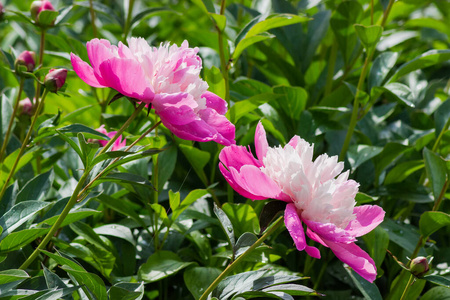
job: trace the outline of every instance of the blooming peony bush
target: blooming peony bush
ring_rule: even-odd
[[[446,24],[450,24],[450,12],[446,1],[291,1],[273,0],[269,2],[197,1],[0,1],[0,291],[1,299],[200,299],[293,299],[317,296],[328,299],[449,299],[448,262],[449,189],[450,109],[448,74],[450,54]]]

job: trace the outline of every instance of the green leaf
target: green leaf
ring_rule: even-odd
[[[175,253],[168,251],[158,251],[150,256],[147,261],[139,269],[138,274],[139,280],[143,280],[147,283],[155,282],[175,274],[182,269],[187,267],[194,263],[190,262],[185,262],[180,259]]]
[[[342,1],[332,15],[330,21],[331,28],[333,31],[339,46],[339,49],[342,53],[346,65],[349,63],[355,51],[355,47],[357,46],[357,36],[355,32],[353,25],[359,23],[363,15],[363,9],[361,5],[358,1]]]
[[[261,21],[257,23],[249,29],[245,36],[246,37],[250,37],[267,31],[271,29],[285,26],[305,22],[311,19],[304,15],[282,14],[274,14]]]
[[[220,269],[212,267],[194,267],[190,268],[184,272],[183,276],[186,286],[191,293],[195,299],[199,299],[203,293],[210,285],[214,280],[216,278],[220,275],[221,271]]]
[[[418,241],[420,236],[416,229],[410,225],[399,223],[394,221],[390,219],[385,219],[380,226],[388,233],[390,241],[395,243],[405,249],[408,255],[412,254],[416,246],[417,241]],[[423,249],[420,251],[421,255],[424,253]]]
[[[128,162],[134,161],[138,159],[144,158],[150,156],[160,153],[165,150],[164,148],[160,149],[152,149],[154,148],[133,154],[132,154],[122,158],[116,162],[109,165],[104,169],[105,173],[106,174],[117,167],[122,165]]]
[[[374,87],[373,92],[372,97],[374,97],[373,94],[376,94],[384,92],[388,94],[388,96],[394,97],[393,98],[393,99],[401,103],[405,103],[408,107],[415,108],[415,104],[411,101],[414,101],[415,97],[409,87],[403,84],[394,82],[396,83],[391,83],[386,85],[382,87]]]
[[[171,226],[172,222],[168,217],[166,209],[161,205],[157,203],[152,203],[151,206],[153,210],[157,215],[158,217],[164,224],[166,226],[169,228]]]
[[[250,232],[244,232],[238,239],[233,249],[234,255],[235,259],[236,258],[242,254],[250,248],[258,239],[256,235]]]
[[[275,36],[269,33],[265,32],[252,36],[243,38],[237,45],[232,55],[232,57],[233,61],[237,61],[240,56],[245,49],[254,44],[261,41],[274,38]]]
[[[94,187],[103,182],[112,182],[123,185],[124,184],[129,184],[136,185],[144,187],[148,189],[154,190],[154,188],[151,183],[146,179],[139,175],[134,174],[130,173],[113,173],[100,178],[96,180],[92,186],[93,187]]]
[[[19,192],[16,199],[16,203],[29,200],[41,200],[49,191],[54,179],[54,174],[52,170],[49,170],[47,173],[40,174],[29,181],[26,184]]]
[[[69,137],[57,130],[56,131],[56,132],[59,136],[61,138],[68,143],[71,147],[78,155],[80,159],[84,162],[85,160],[85,158],[79,146]]]
[[[204,69],[204,74],[205,80],[208,84],[209,88],[207,90],[215,94],[223,99],[225,99],[226,88],[225,85],[225,81],[220,70],[216,67],[212,65],[211,69]]]
[[[377,286],[373,283],[371,283],[366,280],[354,271],[349,268],[345,268],[345,269],[352,280],[364,297],[364,299],[371,300],[381,300],[383,299],[379,290]]]
[[[51,228],[32,228],[30,229],[26,229],[19,231],[11,233],[2,239],[0,243],[0,253],[9,252],[16,250],[18,250],[24,246],[30,243],[39,237],[47,233]]]
[[[39,25],[47,27],[48,26],[50,26],[55,23],[54,22],[59,13],[58,11],[48,10],[42,10],[38,15],[38,23]]]
[[[374,51],[377,44],[381,37],[383,31],[382,27],[378,25],[366,26],[358,24],[355,24],[354,26],[356,33],[361,41],[361,42],[368,53],[368,55]]]
[[[5,182],[16,159],[19,153],[20,149],[17,149],[6,157],[1,166],[0,177],[0,184],[4,183]],[[31,162],[32,159],[36,156],[38,152],[38,148],[36,147],[27,152],[20,158],[18,163],[13,173],[13,175],[14,175],[26,165]]]
[[[140,300],[143,298],[145,289],[144,286],[144,282],[138,283],[119,282],[112,286],[108,291],[109,300]]]
[[[428,178],[430,179],[433,193],[436,202],[439,197],[446,183],[447,179],[447,174],[448,170],[447,169],[446,162],[439,156],[435,153],[431,151],[426,148],[425,147],[423,151],[423,155],[425,162],[425,166]]]
[[[437,109],[434,114],[435,122],[435,134],[437,138],[441,133],[441,131],[447,131],[450,125],[450,98],[449,98],[441,104]]]
[[[129,242],[131,245],[136,246],[136,242],[131,231],[128,227],[118,224],[107,224],[102,226],[94,228],[93,230],[96,234],[101,235],[111,236],[122,239]]]
[[[375,167],[376,173],[375,175],[377,179],[382,171],[395,162],[400,156],[411,148],[400,143],[388,142],[384,147],[382,152],[374,158]]]
[[[429,236],[441,228],[450,225],[450,215],[443,212],[437,211],[427,211],[422,214],[419,221],[419,225],[420,231],[423,237],[427,237]]]
[[[81,222],[77,222],[69,225],[72,230],[77,234],[82,237],[87,241],[92,244],[106,251],[110,252],[111,250],[110,248],[102,239],[88,224]]]
[[[216,13],[216,12],[213,1],[211,0],[193,0],[194,5],[195,4],[203,10],[204,12],[208,13]]]
[[[450,289],[445,287],[439,287],[434,287],[429,290],[424,294],[422,295],[420,299],[423,300],[438,300],[436,299],[443,300],[450,300]]]
[[[246,232],[250,232],[256,234],[260,231],[258,218],[252,206],[248,204],[243,204],[225,203],[222,207],[222,209],[227,215],[233,226],[234,231],[236,236],[240,236]]]
[[[374,157],[382,152],[383,148],[382,147],[365,145],[354,145],[349,148],[348,153],[348,159],[351,166],[352,172],[357,169],[360,165]]]
[[[23,270],[14,269],[10,269],[8,270],[0,271],[0,284],[4,284],[20,280],[23,280],[26,279],[31,277]]]
[[[210,17],[213,19],[215,24],[220,31],[222,31],[225,29],[226,25],[226,17],[227,16],[214,13],[209,12]]]
[[[128,217],[129,217],[140,224],[141,226],[146,227],[145,223],[143,221],[133,208],[133,205],[128,200],[124,199],[120,199],[113,197],[110,196],[103,193],[97,197],[102,203],[104,205]]]
[[[61,268],[75,278],[79,285],[85,285],[94,296],[99,300],[108,300],[105,285],[102,279],[98,275],[84,271],[72,269],[70,266],[63,265]]]
[[[393,75],[387,82],[391,82],[396,81],[403,76],[413,71],[420,69],[424,69],[431,66],[450,60],[450,50],[431,50],[424,53],[402,65],[397,70]]]
[[[257,109],[259,106],[272,100],[275,100],[285,95],[279,95],[272,93],[261,93],[244,100],[236,102],[229,110],[227,113],[227,117],[234,114],[235,118],[235,122],[236,122],[245,116]]]
[[[208,190],[198,189],[197,189],[192,191],[188,194],[177,208],[173,210],[171,218],[173,222],[174,221],[178,218],[183,211],[184,211],[192,204],[200,198],[203,197],[208,194]]]
[[[300,119],[301,112],[305,109],[308,97],[306,90],[300,87],[277,86],[273,88],[274,95],[275,94],[281,95],[281,97],[277,99],[277,101],[283,110],[291,119],[296,120]]]
[[[56,263],[62,266],[65,265],[70,267],[71,269],[81,271],[85,271],[85,270],[79,263],[72,259],[64,256],[67,256],[62,253],[63,252],[58,251],[55,253],[49,252],[45,250],[41,250],[41,252],[48,256],[50,258],[56,261]]]
[[[413,173],[425,167],[424,162],[421,160],[411,160],[413,161],[409,161],[403,162],[395,166],[389,172],[386,176],[384,183],[385,185],[402,182],[404,180]]]
[[[203,169],[209,161],[211,156],[209,152],[201,150],[192,146],[183,144],[179,144],[179,148],[185,156],[197,174],[205,185],[205,186],[209,185],[207,183],[207,178],[205,173]]]
[[[63,288],[67,287],[66,285],[59,276],[55,273],[49,270],[47,267],[43,266],[43,271],[45,279],[47,286],[49,289],[58,288]]]
[[[12,108],[13,106],[9,99],[4,93],[0,94],[0,135],[1,133],[0,140],[0,144],[3,145],[5,136],[13,110]]]
[[[235,244],[235,236],[233,226],[230,220],[225,212],[219,207],[214,203],[214,212],[215,214],[218,218],[220,222],[222,228],[226,234],[228,239],[230,243],[231,248],[234,248]]]
[[[65,134],[68,136],[76,137],[79,133],[84,133],[85,137],[89,139],[90,138],[96,139],[109,140],[109,137],[104,134],[97,131],[91,128],[81,124],[72,124],[58,129],[60,132]]]
[[[66,217],[60,227],[63,227],[70,224],[94,215],[96,214],[100,214],[100,212],[95,210],[89,209],[80,208],[76,209],[72,209]],[[56,221],[59,216],[60,215],[56,215],[41,222],[37,225],[43,227],[44,223],[47,226],[52,226]]]
[[[173,193],[173,191],[171,190],[169,190],[169,202],[171,210],[174,211],[179,208],[180,202],[180,194],[179,192]]]
[[[367,246],[370,257],[372,257],[375,262],[377,269],[380,268],[383,261],[386,255],[386,249],[388,249],[389,243],[389,237],[388,233],[384,229],[380,227],[376,227],[376,228],[367,234],[362,237],[364,241]]]
[[[95,158],[91,163],[92,165],[93,166],[105,160],[110,159],[128,156],[129,155],[135,154],[135,152],[119,151],[108,151],[96,157]]]
[[[4,239],[5,237],[26,222],[33,218],[42,210],[50,205],[52,203],[40,201],[24,201],[15,205],[7,212],[0,218],[0,225],[3,230],[0,236],[0,240]]]
[[[140,12],[132,18],[131,22],[130,23],[130,27],[131,27],[137,22],[141,20],[150,16],[161,14],[161,13],[174,12],[174,11],[167,7],[153,7],[144,10]]]
[[[262,234],[267,228],[275,219],[279,214],[283,213],[286,207],[286,203],[282,201],[274,200],[276,201],[270,201],[265,204],[261,212],[259,219],[260,233],[258,234]]]
[[[384,52],[378,55],[373,64],[370,70],[368,81],[368,90],[371,91],[373,87],[377,86],[381,86],[388,74],[392,69],[395,65],[396,62],[399,55],[397,52]]]

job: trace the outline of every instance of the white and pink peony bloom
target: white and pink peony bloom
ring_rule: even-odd
[[[143,38],[130,38],[128,42],[128,47],[120,42],[118,46],[112,45],[106,40],[94,39],[87,43],[87,51],[91,66],[72,53],[71,60],[74,70],[83,81],[94,87],[111,87],[126,96],[152,105],[164,125],[180,138],[197,141],[214,141],[224,145],[234,144],[235,130],[234,125],[228,121],[224,115],[227,110],[227,102],[214,94],[207,91],[208,84],[199,77],[202,66],[201,58],[197,54],[199,48],[189,48],[188,42],[184,41],[180,47],[176,45],[162,44],[159,48],[151,47]]]
[[[320,251],[315,247],[307,245],[303,223],[306,225],[306,235],[311,239],[331,249],[339,259],[347,264],[368,281],[373,282],[376,278],[376,265],[370,256],[354,243],[357,237],[364,235],[372,230],[382,222],[385,214],[381,207],[374,205],[366,205],[355,207],[355,197],[358,191],[359,184],[353,180],[348,179],[349,171],[342,173],[344,166],[343,162],[338,162],[337,156],[330,157],[325,154],[319,156],[313,162],[313,146],[298,136],[294,136],[286,146],[269,148],[264,127],[259,122],[255,134],[255,144],[257,160],[246,147],[233,145],[224,148],[219,155],[220,163],[219,168],[230,185],[243,196],[255,200],[271,198],[288,202],[285,212],[285,224],[299,251],[305,250],[311,257],[320,258]]]
[[[126,146],[126,139],[123,139],[122,141],[122,136],[121,134],[113,144],[111,148],[111,151],[116,151]],[[104,134],[110,138],[113,138],[117,132],[117,131],[106,132],[108,131],[104,127],[104,125],[101,125],[100,127],[95,130],[97,131]],[[109,142],[106,140],[97,140],[99,144],[103,147]]]

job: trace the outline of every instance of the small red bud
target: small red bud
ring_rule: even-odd
[[[46,75],[44,80],[44,84],[48,91],[57,93],[56,92],[61,89],[65,82],[67,74],[67,69],[51,69],[47,75]]]
[[[417,277],[420,277],[424,275],[428,272],[429,268],[429,266],[427,258],[422,256],[420,256],[415,258],[411,261],[410,270],[413,275]]]
[[[39,15],[41,11],[49,10],[50,11],[56,11],[53,6],[51,2],[47,0],[42,0],[44,1],[36,1],[32,2],[30,9],[32,19],[38,22],[39,18]]]
[[[31,72],[34,70],[35,66],[35,53],[31,51],[23,51],[16,59],[14,64],[17,75],[22,76],[27,74],[23,74],[23,71],[27,72]],[[25,65],[26,70],[22,70],[24,69],[20,67]]]
[[[4,7],[2,3],[0,1],[0,21],[3,17],[4,11]]]
[[[32,116],[31,115],[33,114],[33,104],[28,97],[24,99],[19,101],[19,114]]]

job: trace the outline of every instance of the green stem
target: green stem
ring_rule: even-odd
[[[349,126],[344,142],[341,152],[339,156],[339,160],[342,161],[344,160],[357,122],[358,118],[358,114],[360,106],[359,96],[368,71],[368,66],[371,60],[373,53],[366,57],[360,77],[358,83],[356,91],[353,105],[353,109]]]
[[[91,26],[92,24],[93,34],[94,38],[97,38],[97,29],[95,23],[95,12],[93,6],[93,1],[91,0],[89,0],[90,8]]]
[[[370,4],[371,12],[371,25],[375,24],[374,23],[374,15],[373,17],[374,13],[374,2],[375,1],[371,0]]]
[[[214,281],[207,289],[198,300],[205,300],[208,296],[217,286],[236,266],[249,254],[263,242],[270,235],[282,225],[284,218],[280,216],[274,223],[259,239],[240,256],[229,265],[227,267]]]
[[[405,299],[407,293],[409,289],[412,285],[414,283],[413,279],[414,281],[414,276],[411,274],[408,282],[406,286],[400,299],[401,300]]]
[[[26,269],[36,258],[39,254],[40,250],[44,249],[58,230],[67,216],[82,194],[81,191],[84,184],[90,173],[91,169],[87,168],[84,171],[71,197],[66,205],[64,209],[45,237],[38,246],[33,252],[30,256],[20,267],[20,269]],[[143,108],[145,107],[145,103],[141,103],[137,109],[133,113],[116,134],[103,148],[96,156],[97,157],[107,151],[107,150],[122,133],[129,125]],[[43,101],[47,93],[48,92],[44,92]],[[36,114],[35,119],[38,118]],[[44,102],[42,101],[40,105]]]
[[[325,88],[324,97],[325,97],[331,93],[333,84],[333,78],[336,60],[337,58],[337,53],[338,47],[336,39],[334,39],[331,47],[331,51],[329,59],[327,74],[326,84]]]
[[[78,196],[77,198],[78,193],[82,187],[89,174],[89,171],[85,170],[72,195],[62,212],[45,237],[38,246],[23,264],[18,268],[24,270],[36,259],[39,254],[41,250],[43,250],[50,241],[54,235],[58,230],[69,213],[70,211],[77,202]]]
[[[18,108],[21,94],[22,94],[24,83],[24,79],[25,78],[21,77],[19,85],[19,90],[15,104],[13,110],[8,126],[6,133],[4,137],[2,147],[0,151],[0,164],[3,160],[3,157],[5,153],[6,149],[12,129],[15,117],[17,113]]]
[[[16,159],[10,171],[2,189],[0,193],[0,201],[1,201],[7,188],[8,184],[10,180],[13,176],[18,163],[26,148],[28,143],[31,136],[32,131],[38,117],[38,113],[37,113],[42,107],[46,96],[48,92],[46,89],[43,95],[42,100],[39,104],[28,131],[26,136],[23,142]]]
[[[46,33],[45,29],[41,29],[40,43],[39,54],[39,60],[38,64],[39,68],[41,68],[43,63],[44,54],[45,44],[45,33]],[[40,91],[41,85],[38,83],[36,87],[35,98],[35,102],[38,107],[39,105],[40,95]],[[38,80],[40,80],[40,77],[37,77]],[[38,111],[35,112],[38,113]]]
[[[395,1],[396,0],[390,0],[388,4],[388,6],[384,12],[382,21],[381,22],[381,26],[384,27],[388,18],[390,12]]]
[[[131,24],[132,10],[133,12],[134,2],[136,1],[132,0],[129,0],[128,12],[127,15],[125,23],[124,34],[124,38],[122,39],[126,40],[127,36],[128,36]]]
[[[433,144],[432,151],[435,152],[436,152],[438,146],[445,132],[446,132],[450,125],[450,117],[446,122],[439,135],[436,140],[434,146]]]

